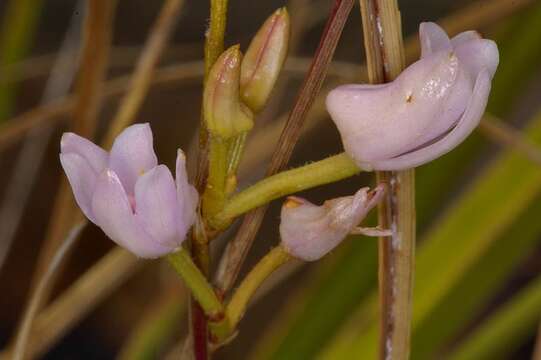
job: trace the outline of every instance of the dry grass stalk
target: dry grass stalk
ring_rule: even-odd
[[[405,360],[409,359],[410,344],[413,280],[415,244],[415,192],[414,169],[397,172],[377,172],[377,182],[386,182],[389,187],[387,200],[378,208],[379,226],[392,230],[392,237],[379,238],[379,287],[380,309],[380,359],[390,359]],[[369,79],[373,84],[391,81],[399,75],[405,65],[400,16],[396,0],[360,0]]]
[[[55,300],[37,315],[29,333],[26,353],[29,358],[38,357],[44,353],[72,327],[128,279],[137,271],[142,268],[145,263],[122,248],[115,247],[80,278],[57,299]],[[11,351],[9,349],[0,354],[0,359],[11,359]]]
[[[72,248],[76,243],[87,222],[83,221],[74,227],[72,229],[58,250],[41,277],[29,304],[25,312],[21,326],[16,336],[12,360],[23,360],[27,351],[27,346],[32,328],[33,322],[41,306],[48,294],[48,290],[50,282],[54,281],[55,275],[60,269],[63,262]]]
[[[110,147],[114,139],[124,128],[132,123],[145,98],[148,93],[157,64],[172,34],[184,3],[184,0],[166,0],[154,25],[146,42],[142,52],[138,60],[133,74],[131,78],[128,92],[123,99],[116,114],[113,119],[103,142],[105,148]]]
[[[75,107],[73,120],[71,124],[72,129],[83,136],[92,138],[97,122],[97,116],[100,106],[100,94],[106,74],[109,51],[112,35],[112,26],[115,7],[115,2],[107,0],[87,1],[84,22],[81,61],[81,66],[77,83]],[[69,230],[81,215],[74,201],[67,181],[63,179],[52,212],[52,217],[45,240],[41,247],[31,286],[34,289]],[[47,301],[50,289],[55,282],[52,278],[41,297],[42,303]],[[30,303],[34,296],[32,292]],[[38,304],[38,309],[43,304]]]

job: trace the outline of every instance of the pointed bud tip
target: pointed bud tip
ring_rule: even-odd
[[[280,72],[286,57],[287,53],[290,29],[290,25],[289,14],[285,8],[279,8],[266,20],[252,40],[246,52],[241,69],[241,93],[243,101],[253,112],[260,112],[266,103]]]
[[[209,132],[217,136],[225,138],[230,138],[251,129],[253,125],[253,116],[251,113],[241,101],[239,92],[240,82],[240,68],[242,60],[242,55],[239,45],[234,45],[223,52],[211,69],[205,86],[204,93],[203,106],[204,116]]]

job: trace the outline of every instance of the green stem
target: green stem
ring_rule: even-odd
[[[282,246],[277,246],[264,256],[255,266],[244,279],[237,290],[236,290],[226,308],[226,315],[225,320],[227,323],[224,327],[223,322],[211,323],[213,335],[217,344],[227,339],[233,332],[243,315],[249,303],[256,291],[262,284],[273,272],[292,258],[285,250]]]
[[[188,252],[183,247],[178,251],[170,254],[166,257],[169,263],[182,278],[201,307],[209,318],[219,318],[223,316],[224,312],[223,306],[213,289],[205,277],[193,262]]]
[[[206,218],[214,215],[223,208],[226,198],[226,185],[229,147],[230,141],[217,136],[212,136],[211,134],[209,141],[209,170],[206,188],[202,199],[203,207],[203,213]]]
[[[222,229],[228,225],[234,218],[250,210],[258,207],[280,197],[321,185],[341,180],[354,175],[361,171],[353,161],[344,153],[343,153],[294,169],[282,172],[264,179],[234,196],[226,203],[224,208],[213,218],[209,220],[210,225],[217,229]]]
[[[227,171],[229,176],[234,176],[240,163],[241,158],[243,153],[245,142],[246,142],[247,132],[244,132],[234,138],[232,142],[228,157],[228,167]]]
[[[227,13],[228,0],[211,0],[210,17],[210,26],[205,45],[205,74],[209,73],[210,69],[224,49],[224,42]]]
[[[236,327],[244,313],[250,300],[256,291],[261,285],[273,272],[292,258],[285,250],[282,246],[277,246],[264,256],[255,266],[243,280],[238,289],[236,290],[226,308],[226,315],[232,328]]]

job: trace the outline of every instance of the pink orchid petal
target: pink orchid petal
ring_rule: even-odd
[[[118,175],[128,194],[133,195],[134,191],[134,187],[138,177],[157,165],[157,159],[153,147],[153,139],[152,132],[148,123],[143,124],[135,124],[125,129],[115,140],[110,154],[109,167]]]
[[[494,41],[485,39],[476,39],[460,43],[454,50],[459,59],[474,80],[477,75],[483,68],[487,69],[491,78],[493,77],[499,62],[499,54],[497,46]]]
[[[456,47],[473,40],[477,40],[482,38],[478,31],[474,31],[476,30],[472,30],[470,31],[465,31],[458,34],[451,39],[451,43],[453,47]]]
[[[449,51],[452,49],[451,42],[449,38],[443,29],[435,23],[431,22],[424,22],[420,24],[419,33],[420,40],[421,44],[421,58],[425,58],[427,56],[439,51]]]
[[[68,153],[66,154],[60,154],[60,161],[73,191],[76,202],[86,217],[95,224],[96,222],[92,209],[91,202],[97,179],[97,174],[91,166],[89,161],[76,153]]]
[[[186,159],[182,150],[178,149],[176,163],[176,178],[177,200],[180,205],[180,210],[181,212],[179,224],[180,225],[179,232],[182,233],[186,233],[188,229],[192,226],[195,221],[196,215],[196,210],[198,205],[199,197],[197,190],[188,182],[188,176],[186,170]]]
[[[483,69],[479,74],[476,80],[472,96],[464,113],[454,129],[440,140],[430,145],[413,152],[390,159],[372,163],[373,170],[400,170],[415,167],[430,161],[450,151],[465,139],[475,128],[478,124],[485,110],[491,86],[489,70]]]
[[[356,226],[377,203],[384,197],[384,186],[378,186],[374,191],[369,193],[368,188],[361,189],[353,196],[343,197],[327,201],[321,206],[314,205],[306,200],[294,197],[289,199],[296,204],[289,207],[287,203],[282,207],[281,215],[280,232],[283,246],[291,255],[306,261],[318,260],[337,246]]]
[[[326,106],[341,135],[346,152],[359,164],[366,164],[400,155],[428,141],[450,129],[463,112],[471,93],[471,82],[462,70],[460,71],[458,58],[445,52],[440,52],[418,61],[410,66],[393,82],[385,85],[371,86],[357,86],[347,85],[338,87],[328,94]]]
[[[90,141],[74,133],[69,132],[62,135],[60,146],[61,146],[61,154],[70,154],[72,153],[77,154],[86,160],[92,168],[96,174],[100,173],[107,167],[108,156],[107,152]]]
[[[127,249],[138,256],[144,258],[157,258],[174,250],[157,242],[145,232],[132,210],[128,197],[120,180],[116,173],[111,170],[106,170],[99,177],[96,184],[96,188],[92,200],[92,208],[96,218],[96,222],[109,237],[119,245]]]
[[[135,186],[136,215],[146,233],[160,243],[168,247],[175,248],[179,246],[184,239],[185,233],[178,234],[177,222],[181,221],[179,208],[174,180],[170,171],[165,165],[158,165],[158,166],[142,175],[138,180]]]

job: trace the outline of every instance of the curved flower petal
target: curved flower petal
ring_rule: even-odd
[[[486,39],[475,39],[469,41],[460,43],[454,50],[460,61],[473,79],[476,77],[483,68],[487,69],[491,78],[493,77],[499,62],[499,54],[497,46],[494,41]]]
[[[372,165],[374,170],[399,170],[418,166],[434,159],[450,151],[465,139],[475,128],[478,124],[484,112],[491,86],[489,70],[483,69],[478,76],[476,80],[472,96],[464,113],[453,130],[438,141],[432,144],[409,153],[394,158],[373,163]]]
[[[97,175],[100,173],[107,167],[108,156],[107,152],[90,141],[74,133],[69,132],[62,135],[60,146],[61,146],[61,154],[70,154],[72,153],[77,154],[86,160]]]
[[[419,34],[421,45],[421,59],[435,52],[446,50],[449,51],[452,49],[451,42],[449,38],[443,29],[435,23],[431,22],[424,22],[420,24],[419,30]]]
[[[179,233],[184,234],[192,226],[195,221],[196,215],[196,210],[198,205],[199,197],[198,193],[194,186],[189,184],[186,169],[186,159],[182,150],[178,148],[176,163],[176,178],[177,198],[180,205],[180,212],[181,212],[179,224],[182,225],[179,229]]]
[[[460,69],[457,56],[444,52],[440,52],[420,60],[409,67],[393,82],[385,85],[370,86],[366,85],[358,86],[347,85],[338,87],[329,93],[326,104],[329,112],[340,132],[346,152],[365,170],[370,170],[366,164],[400,155],[428,141],[450,129],[463,112],[471,93],[471,82]]]
[[[322,257],[336,247],[356,226],[366,215],[383,197],[384,188],[381,184],[370,193],[367,188],[360,189],[354,196],[343,197],[327,201],[321,206],[317,206],[304,199],[292,197],[283,205],[281,213],[280,233],[283,245],[287,252],[300,259],[307,261],[313,261]]]
[[[474,31],[476,30],[472,30],[470,31],[465,31],[458,34],[451,39],[451,43],[453,47],[456,47],[462,44],[470,41],[473,40],[481,39],[482,38],[478,31]]]
[[[87,218],[94,223],[96,222],[92,209],[91,202],[97,179],[97,174],[91,166],[89,161],[76,153],[68,153],[66,154],[60,154],[60,162],[68,178],[68,180],[72,188],[76,202]]]
[[[179,208],[174,180],[168,168],[164,165],[158,165],[158,166],[142,175],[138,180],[135,186],[135,190],[136,216],[146,233],[150,235],[156,241],[168,247],[177,248],[184,239],[185,233],[179,234],[177,230],[177,222],[182,221],[179,215]]]
[[[128,194],[132,195],[134,192],[134,187],[138,177],[147,171],[153,168],[157,165],[157,159],[153,147],[153,136],[149,124],[135,124],[125,129],[115,140],[111,150],[109,162],[109,167],[117,174]]]
[[[119,245],[127,249],[136,255],[143,258],[155,258],[167,254],[173,250],[171,247],[165,246],[157,242],[146,233],[136,218],[132,210],[128,197],[120,180],[116,173],[111,170],[106,170],[99,177],[96,184],[96,188],[92,200],[92,209],[96,219],[96,222],[111,239]]]

